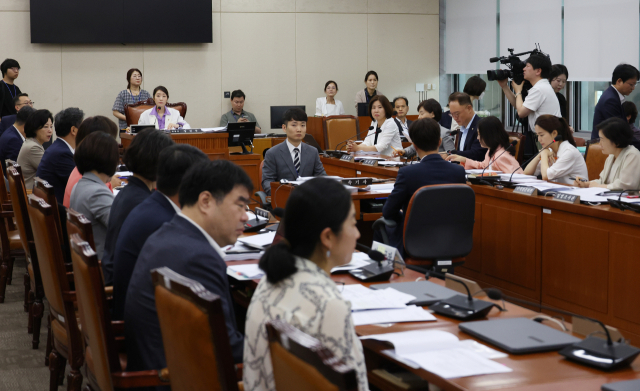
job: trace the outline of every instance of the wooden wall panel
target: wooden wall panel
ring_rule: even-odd
[[[543,220],[542,241],[543,245],[542,268],[543,283],[542,290],[544,296],[553,297],[565,303],[571,303],[606,314],[607,310],[608,279],[609,271],[609,233],[605,224],[600,220],[553,210],[551,214],[544,214]]]
[[[636,235],[631,235],[615,232],[610,234],[610,253],[611,293],[610,300],[612,317],[629,322],[634,323],[639,332],[640,330],[640,258],[640,232]]]

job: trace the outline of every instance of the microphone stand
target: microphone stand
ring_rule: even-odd
[[[514,140],[501,154],[496,157],[485,167],[481,173],[480,178],[480,179],[477,184],[485,184],[491,186],[493,186],[493,184],[483,179],[483,175],[486,169],[494,162],[505,153],[510,149],[516,145],[517,145],[518,141]]]
[[[345,140],[337,144],[333,151],[325,151],[326,156],[334,157],[339,158],[345,154],[347,154],[346,152],[342,152],[342,146],[338,151],[338,146],[345,144],[354,137],[359,137],[366,132],[367,133],[372,130],[372,126],[365,131],[359,133],[354,136],[352,136]]]
[[[460,280],[449,275],[449,279],[463,285],[467,292],[467,297],[460,295],[456,295],[431,305],[429,309],[439,314],[461,320],[467,320],[485,317],[491,310],[494,306],[498,307],[493,303],[473,298],[467,285],[464,281]]]

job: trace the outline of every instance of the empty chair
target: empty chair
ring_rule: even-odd
[[[0,278],[0,303],[3,303],[5,298],[6,286],[12,284],[12,275],[15,257],[24,256],[25,254],[19,234],[13,220],[14,216],[13,210],[9,194],[6,188],[5,182],[2,177],[0,180]],[[28,283],[25,287],[25,300],[24,309],[28,312]]]
[[[605,162],[608,156],[602,153],[602,147],[599,139],[595,140],[591,140],[587,141],[585,155],[585,159],[588,173],[589,181],[594,180],[599,178],[600,174],[604,168]]]
[[[190,390],[220,390],[235,391],[239,389],[220,298],[207,290],[198,282],[176,273],[165,266],[151,271],[151,275],[154,286],[156,306],[161,329],[168,370],[171,374],[171,386],[173,391]]]
[[[326,150],[331,150],[336,149],[336,146],[345,140],[351,137],[354,137],[358,134],[359,124],[358,118],[350,115],[341,115],[337,116],[331,116],[323,118],[323,125],[325,138],[324,143],[321,147]],[[342,147],[346,147],[345,143]]]
[[[112,322],[107,307],[107,302],[99,263],[96,254],[91,247],[88,242],[82,240],[78,234],[71,234],[70,238],[72,262],[74,267],[79,316],[82,326],[82,337],[84,342],[86,359],[85,366],[89,390],[93,391],[168,385],[168,372],[150,371],[126,372],[126,356],[119,354],[116,341],[116,335],[123,335],[124,322],[120,321]]]
[[[333,390],[337,391],[348,390],[357,390],[356,371],[346,365],[341,361],[336,360],[331,351],[325,347],[317,340],[283,321],[273,321],[266,324],[275,386],[278,391],[292,391],[296,390],[317,391]]]

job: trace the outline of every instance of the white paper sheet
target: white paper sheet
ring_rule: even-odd
[[[344,299],[351,302],[352,306],[352,311],[356,311],[378,309],[405,308],[407,303],[416,299],[414,296],[389,288],[382,290],[373,290],[357,284],[343,286],[341,294]]]
[[[537,179],[537,177],[532,175],[520,174],[513,174],[513,177],[510,173],[508,174],[500,174],[501,180],[508,181],[511,177],[511,180],[518,179]]]
[[[129,171],[122,171],[120,172],[116,172],[114,175],[114,176],[119,177],[128,177],[133,176],[133,172]]]
[[[238,280],[248,280],[257,279],[261,278],[265,273],[259,268],[258,264],[245,264],[243,265],[235,265],[227,267],[227,274],[232,277]]]
[[[226,126],[222,127],[206,128],[201,128],[201,130],[203,133],[220,132],[224,132],[228,129],[227,128]]]
[[[391,183],[379,184],[372,184],[365,187],[365,190],[370,191],[391,192],[395,186],[395,182]]]
[[[246,237],[237,240],[242,243],[251,247],[260,247],[264,248],[272,243],[276,233],[275,231],[265,233]]]
[[[268,218],[263,217],[258,215],[253,212],[251,212],[247,211],[246,213],[249,220],[252,220],[257,219],[260,221],[268,221]]]
[[[380,166],[402,166],[404,163],[405,162],[395,161],[379,161],[378,164]]]
[[[331,273],[335,273],[335,272],[352,270],[360,268],[369,265],[372,261],[366,253],[358,252],[352,253],[352,258],[350,262],[344,265],[338,266],[331,269]]]
[[[464,171],[468,174],[480,174],[483,172],[483,169],[469,169]],[[489,169],[485,169],[487,170],[484,170],[484,173],[497,173],[499,174],[503,172],[501,171],[497,171]]]
[[[226,254],[223,261],[240,261],[254,259],[259,259],[264,253],[264,251],[255,252],[257,250],[244,246],[241,242],[237,242],[232,246],[227,246],[222,249]],[[231,252],[239,252],[236,254],[228,254]]]
[[[372,339],[389,342],[393,344],[397,355],[405,356],[409,354],[418,353],[425,351],[435,350],[439,350],[453,346],[456,347],[459,341],[456,336],[448,332],[437,330],[413,330],[415,331],[398,332],[394,333],[378,334],[361,337],[361,339]]]
[[[513,370],[506,366],[491,360],[465,348],[458,348],[445,350],[429,351],[404,355],[402,357],[417,363],[420,367],[443,378],[455,378],[479,375],[511,372]]]
[[[371,324],[390,323],[406,322],[429,321],[436,321],[436,318],[429,312],[420,307],[412,306],[407,306],[406,308],[400,309],[389,309],[352,312],[353,321],[355,326]]]

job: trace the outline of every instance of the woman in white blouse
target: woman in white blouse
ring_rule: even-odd
[[[335,99],[335,95],[336,95],[338,91],[337,82],[330,80],[325,85],[325,90],[326,97],[317,98],[316,103],[316,116],[323,116],[344,115],[345,113],[343,106],[341,101]]]
[[[353,141],[348,141],[347,148],[348,152],[362,151],[369,152],[379,152],[381,155],[392,156],[394,152],[402,149],[402,145],[398,128],[392,118],[393,109],[388,99],[383,95],[377,95],[370,99],[369,108],[369,114],[373,122],[371,127],[365,139],[361,144],[357,144]]]
[[[190,128],[190,126],[180,114],[179,110],[171,109],[166,106],[169,96],[168,90],[163,86],[157,86],[153,92],[153,98],[155,105],[152,109],[148,109],[141,114],[139,119],[138,124],[143,125],[154,125],[158,129],[167,130],[179,128]]]
[[[343,299],[339,287],[330,279],[330,269],[349,262],[360,234],[356,226],[355,209],[350,195],[339,182],[324,178],[316,178],[299,185],[288,199],[284,217],[284,239],[269,248],[260,260],[259,266],[265,273],[251,299],[246,318],[243,367],[243,388],[248,391],[275,391],[275,384],[265,323],[279,318],[318,340],[337,358],[356,371],[359,391],[369,390],[362,346],[355,332],[351,314],[351,303]]]
[[[609,154],[605,162],[604,167],[598,179],[589,182],[575,181],[574,185],[581,187],[599,187],[606,188],[610,190],[637,190],[640,185],[640,151],[630,144],[633,134],[628,123],[620,118],[615,117],[606,120],[597,125],[603,154]]]

